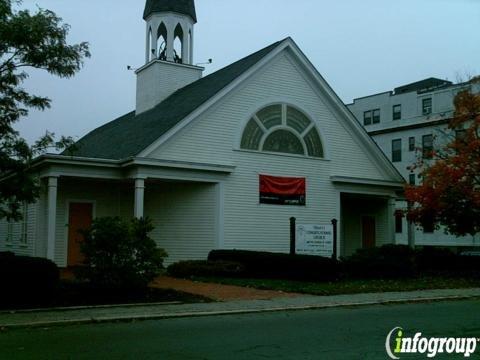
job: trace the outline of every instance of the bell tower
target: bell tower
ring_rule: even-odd
[[[137,77],[137,102],[136,113],[139,114],[156,106],[177,90],[201,78],[204,69],[193,65],[194,26],[197,21],[194,0],[146,0],[146,4],[143,17],[146,23],[146,40],[145,65],[136,71]]]

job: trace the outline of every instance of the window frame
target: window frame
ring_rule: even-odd
[[[240,139],[238,150],[252,152],[278,155],[285,156],[290,156],[322,160],[326,160],[326,154],[324,140],[321,134],[312,118],[299,108],[295,106],[285,103],[273,103],[259,108],[249,119],[245,124]],[[303,154],[283,151],[278,151],[264,150],[266,141],[276,132],[284,130],[294,135],[303,147]],[[262,122],[258,115],[265,109],[274,106],[281,106],[281,124],[267,128]],[[261,133],[261,136],[256,148],[250,147],[244,147],[244,144],[249,144],[252,142],[247,140],[251,134],[247,133],[247,129],[252,119]],[[289,119],[288,115],[290,111],[297,112],[306,119],[309,123],[301,133],[297,128],[293,127]],[[316,135],[312,137],[312,131],[315,131]]]
[[[415,151],[416,139],[413,135],[412,137],[409,137],[409,152],[411,152]]]
[[[402,162],[402,139],[393,139],[392,142],[391,147],[392,145],[391,152],[391,161],[395,163],[398,162]],[[400,144],[400,145],[399,149],[395,150],[395,144]]]
[[[402,106],[401,104],[397,104],[392,106],[392,117],[393,121],[396,121],[401,120],[402,114]],[[396,107],[397,108],[401,109],[398,111],[396,111]]]
[[[28,204],[25,202],[23,205],[23,209],[21,225],[21,231],[19,240],[19,244],[22,246],[26,246],[28,243]]]
[[[367,110],[369,111],[364,111],[364,126],[368,126],[373,124],[373,111],[371,110]],[[367,117],[367,114],[369,114],[369,117]],[[366,120],[369,119],[368,121]]]
[[[412,173],[413,174],[409,174],[409,185],[416,186],[416,174]]]
[[[427,134],[422,136],[422,158],[427,160],[431,160],[433,157],[432,153],[434,150],[434,141],[433,134]],[[432,139],[431,140],[431,146],[426,149],[425,145],[426,141],[424,141],[428,138]]]
[[[381,121],[381,112],[380,108],[376,109],[373,109],[372,112],[372,124],[379,124]],[[375,116],[375,113],[378,112],[378,116]],[[375,120],[376,119],[378,120]]]
[[[433,101],[432,97],[427,97],[429,98],[423,98],[422,101],[422,115],[427,116],[425,115],[429,115],[433,113]],[[427,107],[426,102],[428,102],[430,103]]]

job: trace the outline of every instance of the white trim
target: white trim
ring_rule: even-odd
[[[270,154],[273,153],[260,150],[254,150],[242,149],[241,145],[245,128],[250,120],[250,119],[255,118],[259,111],[267,107],[276,105],[281,106],[282,121],[282,125],[278,125],[269,129],[264,128],[262,123],[262,128],[263,134],[260,143],[259,149],[263,149],[263,144],[266,138],[276,129],[286,129],[292,131],[300,138],[305,150],[305,155],[294,155],[297,156],[319,159],[329,160],[329,147],[324,136],[324,132],[319,121],[317,121],[311,112],[305,108],[293,103],[293,100],[286,97],[272,97],[274,98],[263,99],[256,103],[251,107],[249,112],[250,116],[241,121],[237,129],[235,137],[234,150],[246,151],[263,152]],[[287,108],[290,107],[300,112],[310,120],[310,124],[302,135],[295,130],[287,125]],[[323,152],[323,157],[321,158],[309,156],[308,153],[304,138],[313,127],[315,129],[320,138]],[[295,154],[281,153],[275,153],[275,154],[287,156]]]
[[[47,258],[50,260],[55,262],[55,256],[56,234],[56,225],[58,190],[58,177],[48,177],[47,180]]]
[[[244,81],[249,78],[285,48],[284,41],[268,54],[242,74],[214,96],[200,106],[166,133],[139,153],[137,157],[146,157],[167,141],[190,123],[196,119],[203,113],[233,90],[237,88]]]
[[[389,181],[378,179],[371,179],[359,178],[340,176],[331,176],[330,178],[333,183],[342,183],[353,184],[364,185],[379,186],[390,187],[394,188],[403,189],[404,183]]]
[[[64,237],[65,250],[64,259],[65,267],[68,267],[68,257],[69,237],[69,228],[70,204],[74,203],[85,204],[92,204],[92,222],[96,217],[96,208],[97,204],[96,200],[84,199],[66,199],[65,202],[66,209],[65,212],[65,226],[67,230]]]
[[[279,125],[281,126],[277,126],[270,128],[268,132],[263,135],[261,140],[260,142],[259,151],[262,152],[268,152],[270,153],[274,151],[265,151],[264,148],[265,142],[271,135],[280,130],[288,131],[289,132],[293,134],[300,142],[302,146],[303,150],[303,155],[299,154],[295,154],[291,153],[294,155],[303,156],[301,157],[309,156],[306,144],[303,138],[301,138],[297,131],[285,125]],[[277,153],[282,154],[291,154],[287,152],[282,152],[280,151]]]
[[[339,119],[349,120],[346,122],[354,131],[357,136],[353,136],[354,139],[359,138],[367,149],[367,154],[370,154],[378,165],[380,170],[390,177],[400,179],[404,179],[401,175],[357,120],[325,80],[314,66],[291,38],[287,39],[289,49],[295,57],[291,60],[297,60],[306,72],[312,77],[313,81],[311,84],[313,89],[319,91],[324,92],[323,97],[331,102],[332,110],[339,115]]]

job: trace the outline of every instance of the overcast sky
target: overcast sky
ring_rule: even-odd
[[[214,63],[207,66],[206,75],[287,36],[292,37],[344,102],[349,103],[353,98],[390,90],[398,86],[433,76],[455,81],[458,75],[480,74],[480,0],[227,0],[196,0],[198,22],[195,28],[194,60],[197,64],[213,57]],[[127,69],[127,65],[138,67],[144,64],[145,28],[142,18],[145,0],[24,0],[23,6],[34,9],[36,5],[54,11],[71,25],[70,42],[89,41],[93,58],[87,60],[84,68],[75,78],[67,80],[57,79],[48,74],[34,72],[26,84],[28,89],[53,100],[53,108],[44,112],[33,112],[17,126],[23,136],[32,142],[48,129],[58,134],[81,137],[92,129],[135,109],[135,74]]]

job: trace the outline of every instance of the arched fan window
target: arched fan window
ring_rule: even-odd
[[[244,130],[240,149],[301,155],[319,158],[324,158],[324,150],[320,136],[313,122],[304,114],[295,108],[286,105],[279,104],[266,107],[256,113],[248,122]]]

